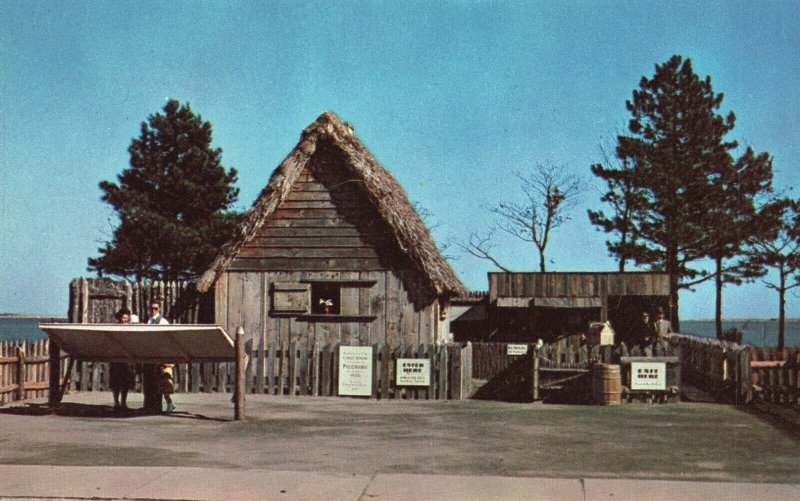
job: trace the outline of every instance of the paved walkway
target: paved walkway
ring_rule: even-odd
[[[428,499],[461,501],[502,499],[507,500],[661,500],[800,500],[800,484],[727,483],[613,479],[558,479],[513,477],[394,474],[360,475],[244,469],[227,469],[176,467],[115,467],[0,465],[0,499],[52,498],[69,499],[208,500],[422,500]]]

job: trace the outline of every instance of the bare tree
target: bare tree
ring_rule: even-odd
[[[491,262],[500,269],[505,272],[510,272],[511,270],[499,263],[492,253],[494,245],[490,242],[496,230],[493,229],[485,233],[471,232],[466,242],[453,241],[453,244],[460,248],[465,252],[477,258],[487,260]]]
[[[581,178],[577,175],[566,173],[564,167],[551,164],[540,164],[526,176],[519,172],[515,173],[523,194],[522,201],[503,201],[484,208],[496,216],[493,228],[485,234],[471,233],[468,241],[456,244],[463,250],[473,256],[490,261],[496,266],[505,271],[510,271],[500,264],[492,253],[491,238],[496,230],[501,230],[535,246],[539,255],[539,268],[542,273],[546,271],[545,251],[550,239],[552,231],[570,219],[569,212],[575,207],[584,188]]]

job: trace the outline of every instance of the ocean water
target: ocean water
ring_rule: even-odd
[[[769,347],[777,345],[778,331],[778,320],[722,320],[723,331],[734,327],[743,333],[743,343],[754,346]],[[715,337],[715,322],[711,320],[682,320],[680,324],[681,332],[685,334],[690,334],[702,337]],[[785,321],[785,347],[791,347],[800,346],[800,320],[795,319]]]
[[[66,322],[66,319],[62,318],[40,317],[42,318],[0,318],[0,342],[8,340],[33,341],[37,341],[46,338],[46,334],[37,327],[40,322]]]
[[[769,347],[777,345],[778,326],[776,320],[722,320],[723,330],[734,327],[743,332],[743,342],[748,345]],[[9,340],[19,340],[36,341],[47,337],[38,327],[39,322],[65,322],[64,318],[46,318],[0,318],[0,341]],[[696,335],[703,337],[715,337],[715,325],[713,320],[685,320],[681,322],[681,333]],[[800,319],[787,320],[785,327],[785,346],[800,346]]]

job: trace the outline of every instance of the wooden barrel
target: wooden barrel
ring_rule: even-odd
[[[593,382],[593,399],[596,404],[601,405],[619,405],[621,402],[621,375],[620,366],[615,364],[602,364],[598,363],[593,366],[592,380]]]

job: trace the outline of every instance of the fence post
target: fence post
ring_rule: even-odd
[[[25,379],[26,375],[25,366],[25,351],[23,346],[17,346],[17,364],[18,398],[21,401],[25,399]]]
[[[60,402],[60,348],[54,341],[49,340],[48,355],[49,353],[49,365],[48,369],[49,377],[49,385],[48,404],[51,408],[57,406]]]
[[[539,401],[539,366],[540,362],[539,355],[539,351],[536,347],[533,351],[532,370],[532,397],[534,401]]]
[[[236,362],[235,401],[234,420],[243,420],[245,417],[245,381],[244,366],[245,362],[244,341],[244,329],[240,326],[237,328],[235,340]]]

